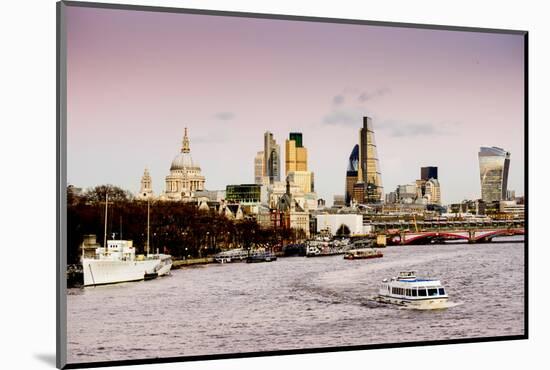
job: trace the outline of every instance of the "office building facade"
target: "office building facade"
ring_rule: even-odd
[[[289,139],[285,141],[285,164],[286,180],[294,184],[298,185],[303,193],[309,193],[314,192],[314,177],[312,172],[308,170],[308,155],[307,148],[303,146],[303,138],[302,133],[294,132],[289,134]]]
[[[420,179],[426,181],[432,178],[434,179],[438,179],[438,167],[433,166],[430,166],[426,167],[421,167],[421,175]]]
[[[237,185],[227,185],[225,195],[227,202],[231,203],[254,204],[260,203],[262,200],[262,186],[258,184],[241,184]]]
[[[479,159],[480,173],[481,197],[484,202],[489,202],[506,200],[507,190],[508,175],[510,163],[510,153],[499,147],[481,147],[478,155]]]
[[[254,159],[254,183],[257,184],[261,184],[263,183],[264,171],[264,151],[259,151],[261,152],[257,152],[257,154]]]
[[[263,175],[268,178],[269,183],[272,183],[276,181],[280,181],[280,171],[281,167],[280,156],[280,149],[279,145],[275,141],[271,132],[267,131],[264,135],[264,150],[263,171]]]
[[[356,144],[353,149],[349,157],[348,164],[346,172],[345,195],[345,202],[348,207],[352,202],[358,203],[358,200],[353,197],[353,191],[354,187],[358,180],[358,174],[359,152],[359,145]]]
[[[363,183],[365,188],[365,192],[364,203],[379,203],[383,198],[383,189],[381,175],[375,138],[372,121],[371,117],[363,117],[363,126],[359,132],[359,152],[358,175],[358,183]]]
[[[303,145],[303,140],[302,133],[289,133],[289,139],[285,143],[286,154],[285,163],[285,171],[287,174],[292,171],[308,171],[308,158],[307,149]]]

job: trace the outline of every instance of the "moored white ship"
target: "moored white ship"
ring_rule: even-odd
[[[136,256],[132,241],[126,240],[106,240],[107,230],[107,220],[108,198],[106,194],[105,213],[105,229],[104,246],[96,248],[94,257],[81,257],[82,265],[84,286],[91,286],[143,280],[146,278],[152,278],[165,275],[169,273],[172,266],[172,260],[170,255],[164,254],[149,254],[149,202],[148,205],[147,236],[146,255],[140,255]]]
[[[441,284],[439,280],[433,279],[418,279],[414,271],[408,271],[406,272],[400,272],[398,276],[390,279],[384,279],[379,290],[379,294],[375,299],[380,302],[393,304],[415,308],[424,309],[430,309],[447,308],[448,296],[446,290]]]
[[[82,263],[84,282],[84,286],[90,286],[143,280],[146,274],[159,274],[156,270],[159,265],[160,258],[156,256],[136,256],[132,241],[122,240],[108,240],[106,249],[102,247],[96,249],[96,254],[94,258],[82,258]]]

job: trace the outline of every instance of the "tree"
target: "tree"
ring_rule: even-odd
[[[128,201],[133,199],[133,195],[128,191],[116,186],[110,184],[106,184],[97,186],[87,189],[85,196],[88,202],[100,202],[105,201],[106,195],[107,193],[109,197],[109,201],[113,202]]]

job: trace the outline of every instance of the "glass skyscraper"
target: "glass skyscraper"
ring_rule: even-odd
[[[345,202],[345,204],[349,206],[353,198],[353,186],[357,183],[358,175],[359,151],[359,145],[356,144],[352,150],[350,155],[346,172]]]
[[[263,169],[264,171],[264,176],[269,177],[269,183],[273,183],[275,181],[280,181],[280,149],[279,145],[275,141],[271,132],[267,131],[264,135],[264,165]]]
[[[243,184],[239,185],[226,185],[226,200],[229,202],[236,202],[245,204],[250,203],[259,203],[261,200],[261,185],[257,184]]]
[[[383,194],[383,189],[382,185],[380,168],[378,158],[377,150],[371,117],[363,117],[363,128],[360,129],[359,136],[359,156],[358,179],[358,183],[363,183],[365,188],[365,203],[377,203],[381,202]]]
[[[421,167],[421,179],[427,181],[432,178],[437,180],[438,178],[438,167],[430,166],[426,167]]]
[[[508,175],[510,162],[510,153],[501,148],[495,147],[481,147],[478,154],[479,158],[480,173],[481,193],[482,200],[485,202],[489,202],[498,201],[506,199]]]
[[[263,180],[264,172],[264,153],[265,152],[261,151],[256,153],[258,154],[255,156],[254,163],[254,178],[255,184],[262,184]]]
[[[289,138],[285,143],[286,152],[285,169],[286,174],[292,171],[308,171],[308,157],[307,148],[303,147],[303,142],[302,133],[295,133],[290,133]]]

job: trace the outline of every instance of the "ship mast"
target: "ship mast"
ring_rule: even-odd
[[[106,191],[105,213],[104,234],[104,245],[103,243],[104,251],[105,256],[107,253],[107,226],[108,208],[108,191]]]
[[[150,200],[148,197],[147,204],[147,238],[146,251],[146,255],[150,254],[149,253],[150,232]]]

